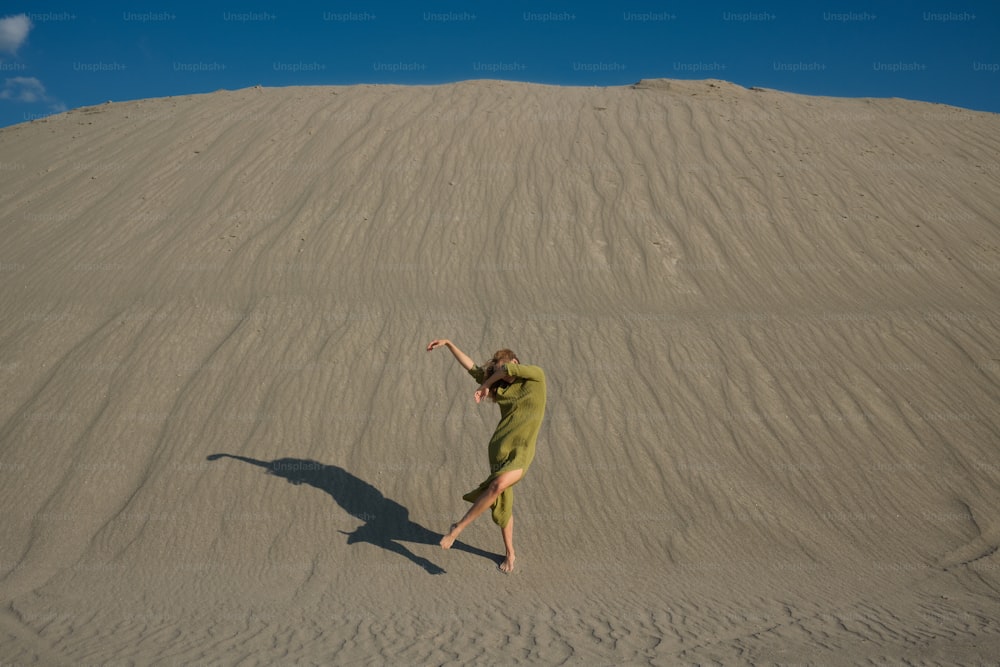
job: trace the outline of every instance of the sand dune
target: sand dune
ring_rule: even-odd
[[[807,97],[713,81],[649,81],[618,88],[568,88],[490,81],[426,87],[371,86],[259,89],[102,105],[0,130],[0,382],[0,499],[6,509],[0,542],[0,662],[27,664],[637,663],[982,664],[1000,656],[1000,361],[997,305],[1000,294],[1000,116],[904,100]],[[496,408],[472,402],[473,383],[445,352],[424,353],[426,341],[443,335],[479,359],[508,346],[549,376],[549,407],[535,463],[517,490],[518,571],[499,574],[500,532],[483,517],[446,553],[435,540],[466,508],[460,496],[482,479]]]

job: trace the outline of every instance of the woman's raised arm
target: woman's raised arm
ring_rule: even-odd
[[[467,355],[454,345],[450,340],[444,339],[435,339],[430,342],[427,347],[427,352],[442,346],[446,346],[451,352],[455,358],[466,370],[470,370],[475,366],[475,362]]]
[[[492,385],[501,380],[508,382],[512,381],[514,377],[507,374],[504,364],[496,367],[492,375],[483,382],[474,394],[474,398],[477,404],[489,395],[492,390]]]

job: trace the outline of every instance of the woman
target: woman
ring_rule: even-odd
[[[507,574],[513,570],[515,557],[513,543],[512,486],[522,478],[533,459],[537,437],[543,419],[546,400],[546,388],[544,372],[538,366],[522,365],[512,351],[506,349],[498,351],[482,368],[447,339],[435,339],[428,344],[427,351],[446,346],[458,361],[480,385],[474,394],[477,404],[487,397],[498,404],[502,416],[488,445],[491,476],[476,489],[463,496],[472,506],[463,518],[451,526],[449,533],[441,539],[440,544],[445,549],[450,548],[458,536],[468,525],[488,508],[492,508],[492,518],[501,529],[507,556],[498,568]]]

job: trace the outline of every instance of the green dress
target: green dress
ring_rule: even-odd
[[[510,385],[496,389],[496,401],[501,413],[501,418],[489,443],[488,451],[491,474],[480,486],[462,497],[473,504],[496,477],[505,472],[521,469],[526,473],[535,453],[536,440],[542,423],[546,401],[546,385],[544,372],[537,366],[507,363],[505,367],[506,373],[515,378]],[[508,486],[491,507],[493,521],[503,529],[512,517],[513,488]],[[477,365],[468,371],[480,385],[486,380],[485,371]]]

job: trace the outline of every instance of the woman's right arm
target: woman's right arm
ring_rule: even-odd
[[[475,366],[475,362],[467,355],[454,345],[450,340],[444,339],[435,339],[428,344],[427,351],[430,351],[442,346],[446,346],[451,352],[455,358],[466,370],[470,370]]]

